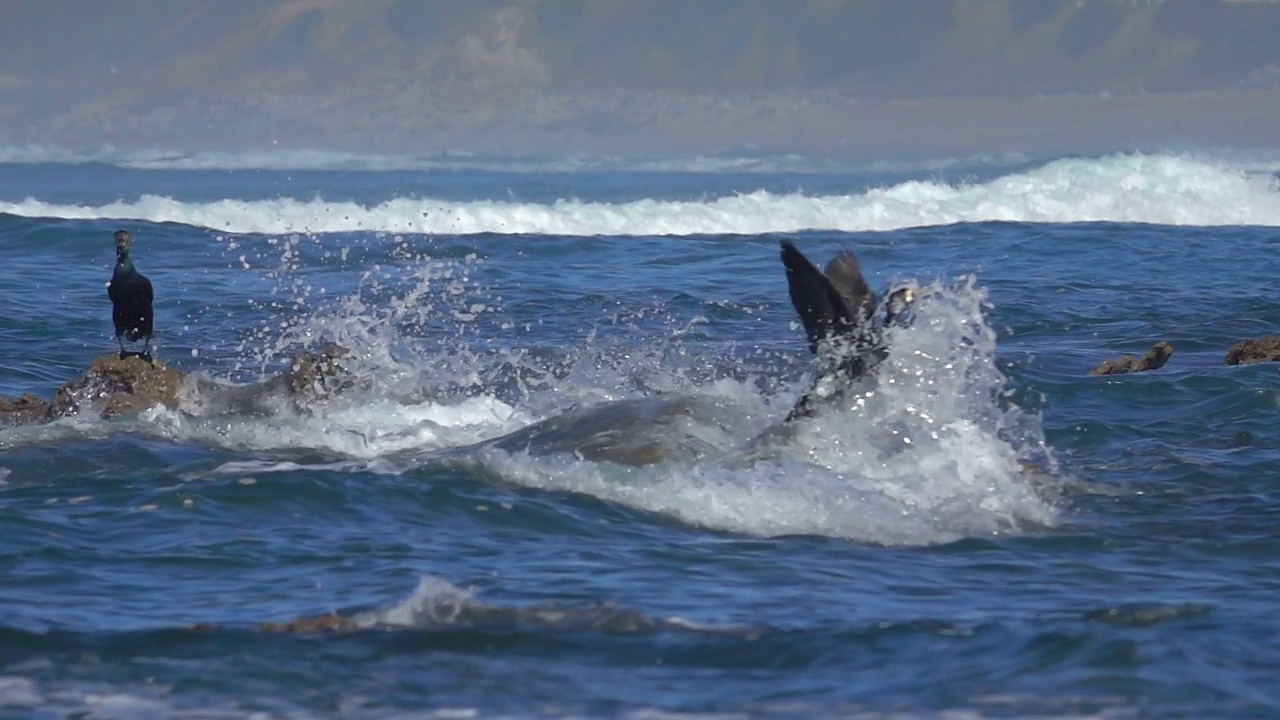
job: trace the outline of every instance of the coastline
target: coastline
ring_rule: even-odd
[[[70,148],[110,146],[127,149],[218,150],[322,149],[342,152],[415,153],[477,152],[498,155],[682,155],[715,153],[737,148],[768,154],[792,153],[855,160],[951,157],[987,153],[1064,154],[1193,147],[1280,148],[1280,128],[1272,120],[1280,114],[1280,89],[1149,93],[896,97],[871,97],[827,91],[757,95],[688,95],[660,92],[632,92],[539,95],[502,106],[436,109],[355,107],[358,111],[341,111],[345,101],[333,95],[261,100],[255,109],[224,103],[145,110],[101,103],[81,107],[35,126],[10,125],[0,141],[14,146],[46,145]]]

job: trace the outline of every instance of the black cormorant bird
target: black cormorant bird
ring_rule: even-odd
[[[883,325],[877,327],[873,321],[877,304],[853,254],[845,250],[830,261],[824,271],[817,268],[790,241],[782,240],[781,258],[785,268],[791,302],[806,331],[811,352],[823,360],[825,367],[810,390],[800,400],[788,415],[787,421],[814,415],[818,401],[841,397],[851,384],[868,374],[889,354],[883,330],[889,326],[910,324],[910,307],[916,298],[912,287],[902,287],[890,293],[883,302],[885,315]]]
[[[115,334],[120,346],[120,358],[124,359],[132,354],[150,360],[150,344],[153,334],[153,289],[150,280],[137,271],[129,255],[130,236],[127,231],[119,230],[114,233],[117,260],[111,280],[108,286],[108,293],[113,305],[112,316]],[[126,339],[131,342],[145,340],[144,349],[139,353],[126,352],[124,343]]]

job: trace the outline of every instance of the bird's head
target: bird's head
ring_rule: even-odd
[[[130,237],[129,233],[124,230],[119,230],[114,233],[114,241],[118,258],[123,258],[127,256],[129,251]]]

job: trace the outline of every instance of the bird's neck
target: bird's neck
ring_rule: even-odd
[[[119,272],[129,272],[134,270],[130,257],[127,252],[125,253],[118,253],[117,256],[116,270]]]

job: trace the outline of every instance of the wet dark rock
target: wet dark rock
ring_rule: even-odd
[[[42,399],[30,393],[26,393],[16,398],[0,397],[0,426],[29,424],[43,421],[48,411],[48,403]]]
[[[1225,358],[1225,364],[1232,365],[1280,361],[1280,335],[1270,335],[1255,339],[1244,339],[1234,344],[1227,352]]]
[[[173,409],[225,412],[273,412],[284,406],[298,413],[310,412],[310,404],[327,400],[355,386],[358,380],[340,362],[349,353],[345,348],[330,346],[317,351],[304,351],[295,358],[288,369],[263,382],[245,386],[230,386],[187,375],[160,362],[133,355],[123,358],[115,354],[102,356],[92,361],[80,376],[59,388],[48,402],[30,393],[14,398],[0,397],[0,425],[33,424],[85,413],[95,413],[105,418],[144,410],[159,405]]]
[[[357,629],[355,622],[350,618],[335,614],[321,616],[301,618],[282,623],[274,622],[263,622],[258,625],[258,629],[263,632],[278,633],[305,633],[328,632]]]
[[[1153,345],[1151,349],[1139,359],[1131,355],[1125,355],[1107,360],[1089,371],[1089,375],[1107,375],[1133,373],[1159,369],[1165,365],[1174,352],[1171,345],[1163,340]]]
[[[358,629],[355,621],[351,618],[336,614],[329,614],[321,616],[304,617],[284,622],[263,621],[257,624],[256,629],[261,632],[268,633],[312,633],[346,631]],[[223,629],[220,624],[209,622],[201,622],[190,626],[186,629],[197,632],[209,632]]]
[[[116,355],[106,355],[95,359],[80,377],[62,386],[54,395],[49,405],[48,418],[52,419],[81,413],[85,407],[100,408],[99,412],[104,417],[142,410],[158,405],[176,409],[179,403],[178,395],[183,383],[183,374],[158,361],[150,362],[138,356],[130,356],[122,359]]]

